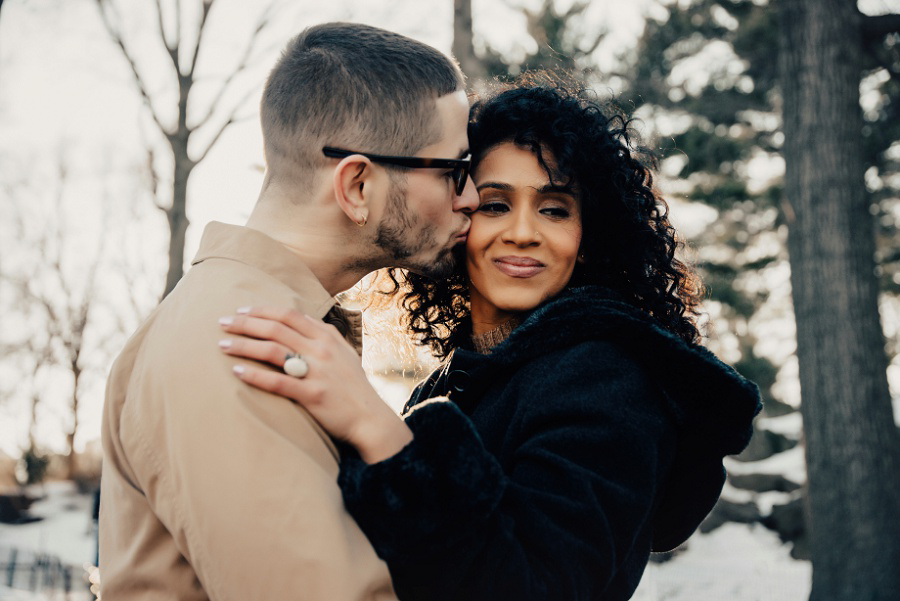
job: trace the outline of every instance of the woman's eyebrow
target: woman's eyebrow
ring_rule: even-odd
[[[561,193],[569,195],[574,195],[574,192],[570,186],[566,186],[550,183],[549,183],[535,189],[539,194],[557,193]]]
[[[514,187],[510,184],[501,182],[484,182],[476,187],[476,191],[480,191],[485,188],[494,189],[505,191],[513,191]]]

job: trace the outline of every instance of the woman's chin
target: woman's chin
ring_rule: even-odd
[[[529,312],[536,308],[552,295],[539,294],[525,295],[518,294],[515,298],[505,299],[498,300],[495,306],[501,312],[513,315],[517,315]]]

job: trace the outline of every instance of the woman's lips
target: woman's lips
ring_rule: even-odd
[[[494,259],[493,263],[501,272],[508,276],[516,278],[528,278],[538,274],[545,269],[545,265],[539,261],[526,257],[507,256]]]

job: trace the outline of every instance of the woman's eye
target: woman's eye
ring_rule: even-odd
[[[494,201],[488,201],[483,203],[479,206],[478,211],[481,212],[491,214],[505,213],[509,210],[507,205],[505,203]]]
[[[541,209],[541,213],[555,218],[564,219],[570,217],[571,214],[569,210],[563,207],[545,207],[547,208]]]

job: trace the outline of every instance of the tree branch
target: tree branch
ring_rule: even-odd
[[[175,17],[176,21],[175,30],[176,40],[182,40],[182,24],[181,1],[177,0],[175,2]]]
[[[162,212],[166,213],[167,209],[163,203],[159,200],[159,186],[160,180],[154,166],[156,153],[154,152],[152,143],[148,138],[142,122],[140,125],[140,134],[142,141],[142,145],[146,150],[147,157],[146,162],[146,171],[149,178],[149,186],[153,205]]]
[[[136,63],[126,46],[119,32],[112,23],[104,7],[108,3],[108,0],[96,0],[104,26],[128,63],[135,81],[143,100],[149,111],[153,120],[163,135],[168,139],[172,136],[167,128],[163,125],[153,106],[150,96],[137,68]]]
[[[154,153],[151,147],[148,144],[147,149],[147,171],[150,178],[150,185],[153,205],[158,209],[164,212],[167,212],[167,208],[160,202],[158,194],[159,184],[159,179],[155,170],[154,163]]]
[[[244,52],[236,66],[223,81],[215,97],[211,102],[205,115],[189,129],[193,131],[208,123],[218,108],[224,96],[229,89],[231,84],[235,78],[245,72],[251,63],[250,59],[262,32],[269,24],[271,19],[271,11],[275,4],[273,1],[261,15],[245,47]],[[244,98],[238,105],[242,104],[246,98]]]
[[[871,45],[867,45],[864,49],[880,67],[883,68],[893,82],[900,81],[900,72],[892,65],[890,61],[884,59]]]
[[[174,48],[170,43],[166,34],[163,17],[163,11],[161,3],[161,0],[156,0],[155,5],[156,3],[157,23],[160,36],[167,50],[171,53]]]
[[[863,36],[867,41],[879,40],[890,33],[900,33],[900,14],[885,14],[887,15],[870,16],[862,15],[860,28]]]
[[[883,56],[885,47],[884,38],[893,33],[900,33],[900,14],[886,14],[888,15],[871,16],[861,15],[861,33],[863,41],[863,49],[874,61],[878,65],[884,69],[892,80],[896,81],[900,80],[900,75],[892,60]]]
[[[170,43],[166,34],[163,16],[163,12],[161,0],[155,0],[156,7],[159,35],[174,67],[177,75],[180,75],[180,67],[179,63],[180,45],[181,40],[176,30],[175,42]],[[180,14],[175,17],[180,20]],[[176,5],[176,11],[179,9]]]
[[[606,38],[606,32],[604,31],[597,34],[586,48],[582,48],[581,50],[586,56],[590,56],[599,46],[602,41]]]
[[[209,152],[217,142],[226,129],[235,121],[234,115],[237,111],[237,107],[235,107],[228,119],[222,124],[211,140],[195,162],[195,163],[199,163],[203,161]]]
[[[187,75],[193,78],[197,63],[203,35],[209,13],[214,2],[214,0],[204,0],[202,8],[202,12],[200,22],[198,28],[197,39],[192,54],[190,66]]]
[[[245,120],[248,117],[238,117],[237,114],[251,96],[253,96],[256,90],[255,88],[249,88],[237,103],[235,103],[226,120],[220,127],[200,155],[194,162],[195,164],[203,161],[206,156],[216,143],[227,127],[237,122]],[[203,120],[208,120],[208,117]]]
[[[582,16],[585,10],[589,8],[591,2],[582,0],[573,3],[566,11],[559,16],[563,18],[564,21],[568,21],[572,18]]]

